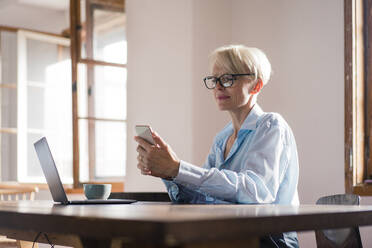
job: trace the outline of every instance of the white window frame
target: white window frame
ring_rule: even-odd
[[[28,182],[45,183],[46,181],[44,176],[36,177],[31,177],[27,176],[27,156],[27,141],[29,132],[38,133],[43,133],[43,130],[28,129],[27,116],[27,87],[28,83],[27,78],[27,39],[31,39],[55,44],[57,45],[70,46],[70,39],[34,32],[22,30],[17,31],[17,180],[20,182]],[[63,183],[72,183],[72,180],[65,180],[62,178]]]

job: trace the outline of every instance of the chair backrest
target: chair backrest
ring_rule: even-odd
[[[333,248],[362,248],[362,244],[358,227],[354,227],[350,228],[337,229],[317,230],[315,231],[316,237],[317,247],[320,248],[332,247]],[[337,195],[326,196],[319,198],[316,204],[339,205],[360,205],[360,198],[358,195],[348,194],[339,194]]]
[[[0,183],[0,201],[9,201],[16,200],[14,201],[21,200],[34,200],[35,196],[35,195],[38,191],[38,187],[34,186],[26,186],[17,184],[7,183]]]
[[[7,201],[30,200],[34,200],[35,196],[39,189],[35,186],[27,186],[16,183],[10,182],[2,182],[0,185],[0,201]],[[32,242],[10,239],[4,236],[0,236],[0,248],[4,247],[5,248],[9,248],[15,247],[19,248],[33,247],[37,248],[39,244],[33,244]]]

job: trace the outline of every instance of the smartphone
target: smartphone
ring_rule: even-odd
[[[145,140],[149,143],[153,145],[155,145],[155,143],[152,137],[151,127],[147,125],[137,125],[136,124],[135,129],[137,136],[138,136]]]

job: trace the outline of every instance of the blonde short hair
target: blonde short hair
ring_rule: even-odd
[[[247,47],[243,45],[228,45],[216,49],[210,56],[210,71],[213,72],[213,67],[216,66],[223,70],[227,73],[254,73],[255,79],[260,78],[265,86],[269,80],[271,75],[271,65],[267,57],[264,52],[257,48],[253,47]]]

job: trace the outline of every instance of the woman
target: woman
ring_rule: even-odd
[[[138,166],[142,174],[155,176],[163,179],[172,201],[186,203],[229,203],[262,204],[266,203],[279,204],[299,204],[297,189],[298,177],[298,160],[296,144],[292,131],[284,119],[278,113],[264,113],[256,102],[258,95],[270,79],[271,66],[266,56],[261,50],[240,45],[233,45],[219,48],[211,54],[210,61],[212,75],[204,78],[205,86],[213,92],[215,99],[220,110],[228,111],[232,120],[215,138],[211,150],[203,167],[199,167],[178,159],[177,155],[172,150],[154,131],[153,135],[156,145],[151,145],[138,137],[134,137],[138,144]],[[261,240],[261,247],[298,247],[296,233],[285,233],[278,235],[272,235]]]

